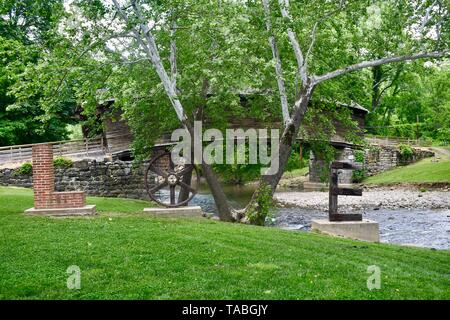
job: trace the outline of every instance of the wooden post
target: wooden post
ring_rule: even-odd
[[[346,162],[341,162],[335,161],[330,164],[330,174],[329,197],[329,221],[362,221],[362,214],[342,214],[338,213],[337,207],[338,203],[338,195],[358,196],[362,196],[362,189],[344,188],[338,188],[338,174],[337,170],[341,169],[346,170],[352,170],[358,168],[354,164]]]
[[[337,195],[333,192],[338,186],[338,174],[331,166],[330,169],[330,176],[329,197],[329,218],[330,222],[332,219],[332,215],[337,214]]]

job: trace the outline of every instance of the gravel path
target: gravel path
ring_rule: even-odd
[[[403,208],[408,209],[450,209],[450,191],[431,191],[423,192],[411,190],[393,189],[388,189],[384,190],[373,190],[363,191],[362,197],[352,196],[338,196],[338,208],[350,211],[358,211],[366,209],[399,209]],[[274,197],[282,204],[290,206],[295,206],[300,208],[320,210],[327,210],[328,206],[328,192],[277,192]]]

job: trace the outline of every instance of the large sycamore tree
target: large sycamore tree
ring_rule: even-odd
[[[373,1],[287,0],[201,0],[195,1],[121,0],[99,1],[70,1],[72,8],[61,28],[62,40],[58,59],[48,59],[47,64],[57,68],[65,55],[73,56],[71,60],[63,64],[63,72],[57,74],[51,82],[59,89],[68,78],[80,82],[79,98],[93,102],[94,91],[102,86],[107,88],[106,95],[113,96],[123,107],[132,125],[142,132],[153,131],[157,135],[169,127],[181,126],[192,133],[194,120],[202,120],[205,113],[212,119],[226,121],[225,113],[234,111],[239,93],[249,91],[258,93],[267,107],[255,107],[255,113],[277,113],[283,124],[279,144],[279,170],[274,175],[261,175],[260,186],[245,209],[238,211],[230,208],[222,188],[211,167],[203,162],[201,166],[215,200],[221,220],[232,221],[251,216],[251,222],[262,224],[264,219],[261,197],[263,193],[272,196],[280,180],[299,131],[305,119],[313,94],[340,97],[359,84],[360,74],[375,72],[380,66],[422,59],[438,61],[448,57],[448,10],[444,1],[408,0]],[[166,126],[146,122],[163,120]],[[92,92],[88,99],[85,92]],[[91,78],[104,80],[95,82]]]

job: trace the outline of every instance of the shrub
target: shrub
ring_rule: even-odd
[[[69,159],[62,157],[56,157],[53,161],[54,167],[57,168],[69,168],[73,166],[73,161],[70,159]]]
[[[362,181],[364,179],[366,172],[364,168],[360,169],[357,169],[353,170],[352,177],[353,182],[358,183]],[[361,150],[355,150],[354,152],[355,162],[363,164],[365,160],[365,152]]]
[[[269,218],[270,220],[271,214],[270,210],[273,205],[273,200],[270,187],[267,185],[261,185],[257,191],[257,195],[256,208],[251,209],[248,213],[247,216],[249,220],[252,224],[260,225],[264,225]]]
[[[399,156],[400,160],[400,164],[404,165],[407,164],[412,157],[413,155],[413,150],[409,145],[401,144],[398,147]]]
[[[354,152],[355,162],[362,163],[364,163],[365,159],[365,152],[361,150],[355,150]]]
[[[353,182],[358,183],[362,181],[365,177],[365,170],[363,169],[356,169],[358,170],[353,170],[352,177]]]
[[[32,164],[29,162],[25,162],[27,163],[24,163],[18,168],[14,171],[13,175],[31,175],[32,173]]]
[[[292,152],[285,167],[285,171],[292,171],[294,170],[303,168],[307,166],[307,163],[305,159],[300,159],[300,155],[294,152]]]

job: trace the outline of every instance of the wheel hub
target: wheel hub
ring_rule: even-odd
[[[170,175],[169,175],[167,179],[167,180],[170,186],[171,185],[176,185],[178,180],[179,179],[175,176],[177,175],[172,175],[174,174]]]

